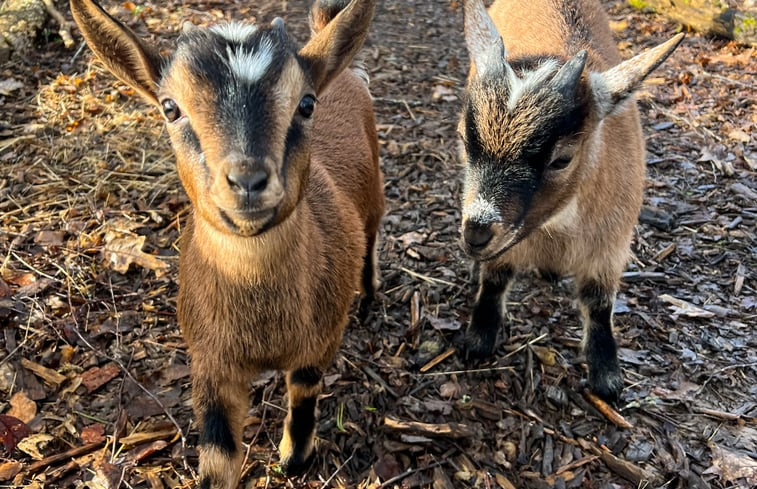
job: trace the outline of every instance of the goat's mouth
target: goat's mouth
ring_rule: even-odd
[[[481,262],[493,261],[500,257],[518,243],[525,237],[524,227],[522,223],[512,225],[505,229],[499,229],[495,231],[490,241],[484,247],[477,247],[473,246],[464,239],[461,240],[465,252],[475,260]]]
[[[260,235],[272,227],[277,213],[278,206],[265,209],[225,209],[218,207],[219,214],[222,221],[228,230],[237,235],[248,237]]]

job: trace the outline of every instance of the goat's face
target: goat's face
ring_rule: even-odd
[[[179,175],[198,214],[221,231],[245,235],[259,234],[287,217],[299,201],[307,184],[309,161],[309,140],[316,100],[315,89],[304,64],[291,44],[280,21],[268,28],[234,23],[206,29],[193,28],[179,38],[177,49],[160,83],[157,95],[167,121],[168,131],[177,156]]]
[[[463,159],[466,163],[463,203],[463,241],[467,252],[481,260],[495,258],[544,223],[567,204],[577,191],[577,182],[587,161],[579,156],[592,131],[590,100],[585,85],[577,84],[566,89],[561,81],[558,61],[553,59],[537,59],[515,64],[500,76],[478,76],[471,80],[459,128],[463,146]],[[566,68],[581,71],[584,61]]]
[[[305,192],[309,173],[311,120],[316,109],[316,97],[352,60],[364,43],[374,10],[374,0],[352,0],[330,20],[316,19],[314,33],[305,46],[297,50],[286,34],[283,21],[276,18],[269,27],[234,23],[203,29],[187,26],[172,56],[167,60],[153,47],[140,39],[93,0],[71,0],[72,14],[88,44],[110,71],[163,111],[177,157],[180,178],[199,216],[221,232],[246,236],[259,234],[290,216]]]

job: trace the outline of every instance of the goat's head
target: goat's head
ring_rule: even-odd
[[[290,216],[304,194],[309,172],[311,127],[319,93],[350,63],[364,41],[373,12],[374,0],[353,0],[298,51],[287,34],[282,20],[278,17],[269,25],[231,23],[202,29],[186,23],[173,54],[164,58],[92,0],[71,0],[72,13],[89,45],[110,71],[162,111],[177,159],[179,175],[198,216],[221,232],[249,236],[260,234]]]
[[[463,145],[463,158],[466,162],[462,233],[465,249],[478,260],[494,259],[545,223],[568,204],[577,191],[577,183],[596,161],[591,156],[595,152],[600,123],[626,101],[647,75],[669,55],[681,41],[682,35],[604,72],[583,74],[588,54],[583,50],[567,60],[554,57],[533,57],[507,62],[503,41],[480,0],[465,0],[465,36],[473,67],[459,129]]]

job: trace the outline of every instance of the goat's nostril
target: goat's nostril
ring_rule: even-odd
[[[493,236],[493,231],[491,226],[486,224],[470,223],[465,225],[464,234],[464,238],[467,244],[474,248],[480,249],[487,245],[491,240]]]
[[[261,170],[250,172],[232,170],[228,173],[227,178],[229,185],[234,191],[243,193],[258,194],[265,190],[268,184],[268,175],[265,171]]]

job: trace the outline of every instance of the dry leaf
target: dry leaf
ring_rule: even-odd
[[[683,300],[671,296],[667,294],[663,294],[658,297],[671,305],[670,309],[673,310],[673,316],[683,316],[695,318],[711,318],[715,316],[714,312],[707,311]]]
[[[27,454],[36,460],[40,460],[44,458],[44,455],[38,451],[55,438],[51,435],[45,434],[35,434],[27,437],[20,441],[17,446],[19,450]]]
[[[97,443],[105,440],[105,426],[100,423],[95,423],[85,427],[82,431],[80,437],[82,441],[86,444],[93,443]]]
[[[9,462],[0,463],[0,481],[6,481],[11,479],[17,475],[21,470],[24,466],[19,462],[11,461]]]
[[[7,78],[7,79],[0,81],[0,96],[9,96],[13,92],[25,86],[23,83],[12,78]]]
[[[531,345],[531,349],[536,355],[541,363],[546,366],[554,366],[556,363],[556,351],[552,348],[535,345]]]
[[[22,391],[19,391],[11,397],[10,402],[11,408],[7,414],[16,418],[27,424],[31,422],[35,417],[37,413],[37,407],[35,402],[27,397],[26,393]]]
[[[102,252],[104,259],[110,268],[119,273],[126,273],[132,263],[147,269],[155,271],[157,276],[161,276],[163,271],[168,268],[168,264],[156,256],[143,252],[142,248],[146,240],[145,236],[133,234],[126,234],[109,231],[105,237],[105,245]]]
[[[16,447],[19,441],[30,435],[31,432],[27,425],[15,417],[6,415],[0,415],[0,443],[9,455]]]
[[[744,488],[752,488],[757,487],[757,461],[745,453],[720,446],[714,443],[709,443],[712,453],[712,466],[703,473],[715,473],[720,475],[725,481],[730,482],[738,481],[742,479],[744,483],[738,484]]]

